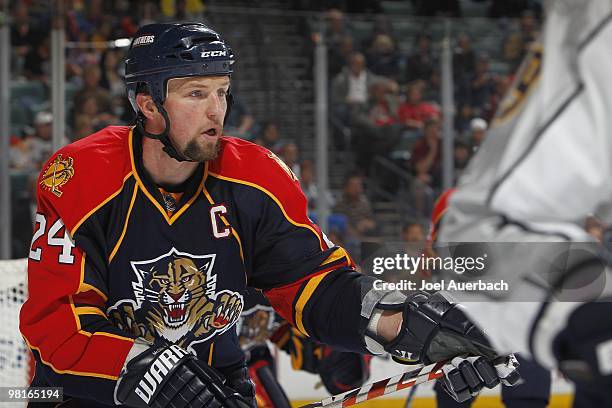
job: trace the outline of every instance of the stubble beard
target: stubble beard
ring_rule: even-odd
[[[206,141],[203,146],[199,144],[197,139],[194,139],[189,142],[183,151],[183,156],[192,161],[199,162],[203,162],[216,159],[218,156],[220,149],[220,140],[218,137],[215,142],[210,143]]]

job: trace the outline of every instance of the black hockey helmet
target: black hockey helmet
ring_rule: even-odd
[[[197,76],[214,76],[231,75],[233,71],[234,56],[231,49],[217,32],[201,23],[161,23],[146,25],[140,28],[132,41],[126,60],[125,78],[129,101],[138,115],[137,124],[138,128],[144,135],[161,140],[167,153],[176,160],[184,161],[173,146],[168,137],[169,121],[166,110],[162,106],[167,94],[167,83],[169,79],[174,78]],[[166,122],[166,129],[160,134],[155,135],[144,131],[144,117],[139,111],[136,102],[136,94],[143,91],[149,93]],[[232,96],[228,93],[226,120],[229,114],[232,103]]]

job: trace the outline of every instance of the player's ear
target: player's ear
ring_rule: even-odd
[[[150,95],[144,93],[140,93],[136,95],[136,102],[140,111],[147,119],[151,119],[159,113],[152,98]]]

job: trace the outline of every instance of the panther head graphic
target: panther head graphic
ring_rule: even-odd
[[[230,329],[237,322],[245,302],[241,294],[227,289],[217,291],[217,275],[212,272],[216,255],[196,255],[180,252],[173,247],[169,252],[154,259],[143,261],[132,261],[131,265],[136,275],[136,281],[132,281],[135,299],[122,299],[109,309],[109,314],[117,325],[131,330],[135,335],[149,339],[159,336],[184,347],[194,342],[201,342]]]
[[[194,261],[188,258],[178,258],[172,257],[168,262],[165,270],[153,270],[149,284],[150,288],[158,293],[157,302],[161,307],[163,311],[163,317],[165,325],[176,328],[189,322],[194,323],[199,316],[194,316],[191,312],[194,306],[202,299],[206,299],[205,291],[206,279],[205,273],[195,265]]]

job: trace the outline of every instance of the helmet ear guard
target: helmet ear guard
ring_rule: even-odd
[[[139,29],[134,38],[127,56],[125,81],[129,100],[137,115],[136,127],[144,136],[159,140],[164,144],[164,151],[171,157],[179,161],[189,161],[176,150],[169,137],[170,123],[168,115],[163,106],[167,93],[167,81],[172,78],[199,76],[230,76],[233,72],[234,54],[218,33],[201,23],[190,23],[184,24],[177,23],[173,24],[150,24]],[[148,92],[165,121],[165,130],[159,134],[153,134],[145,131],[145,116],[139,111],[135,96],[142,92]],[[229,116],[234,97],[228,92],[226,97],[227,105],[224,123]]]

